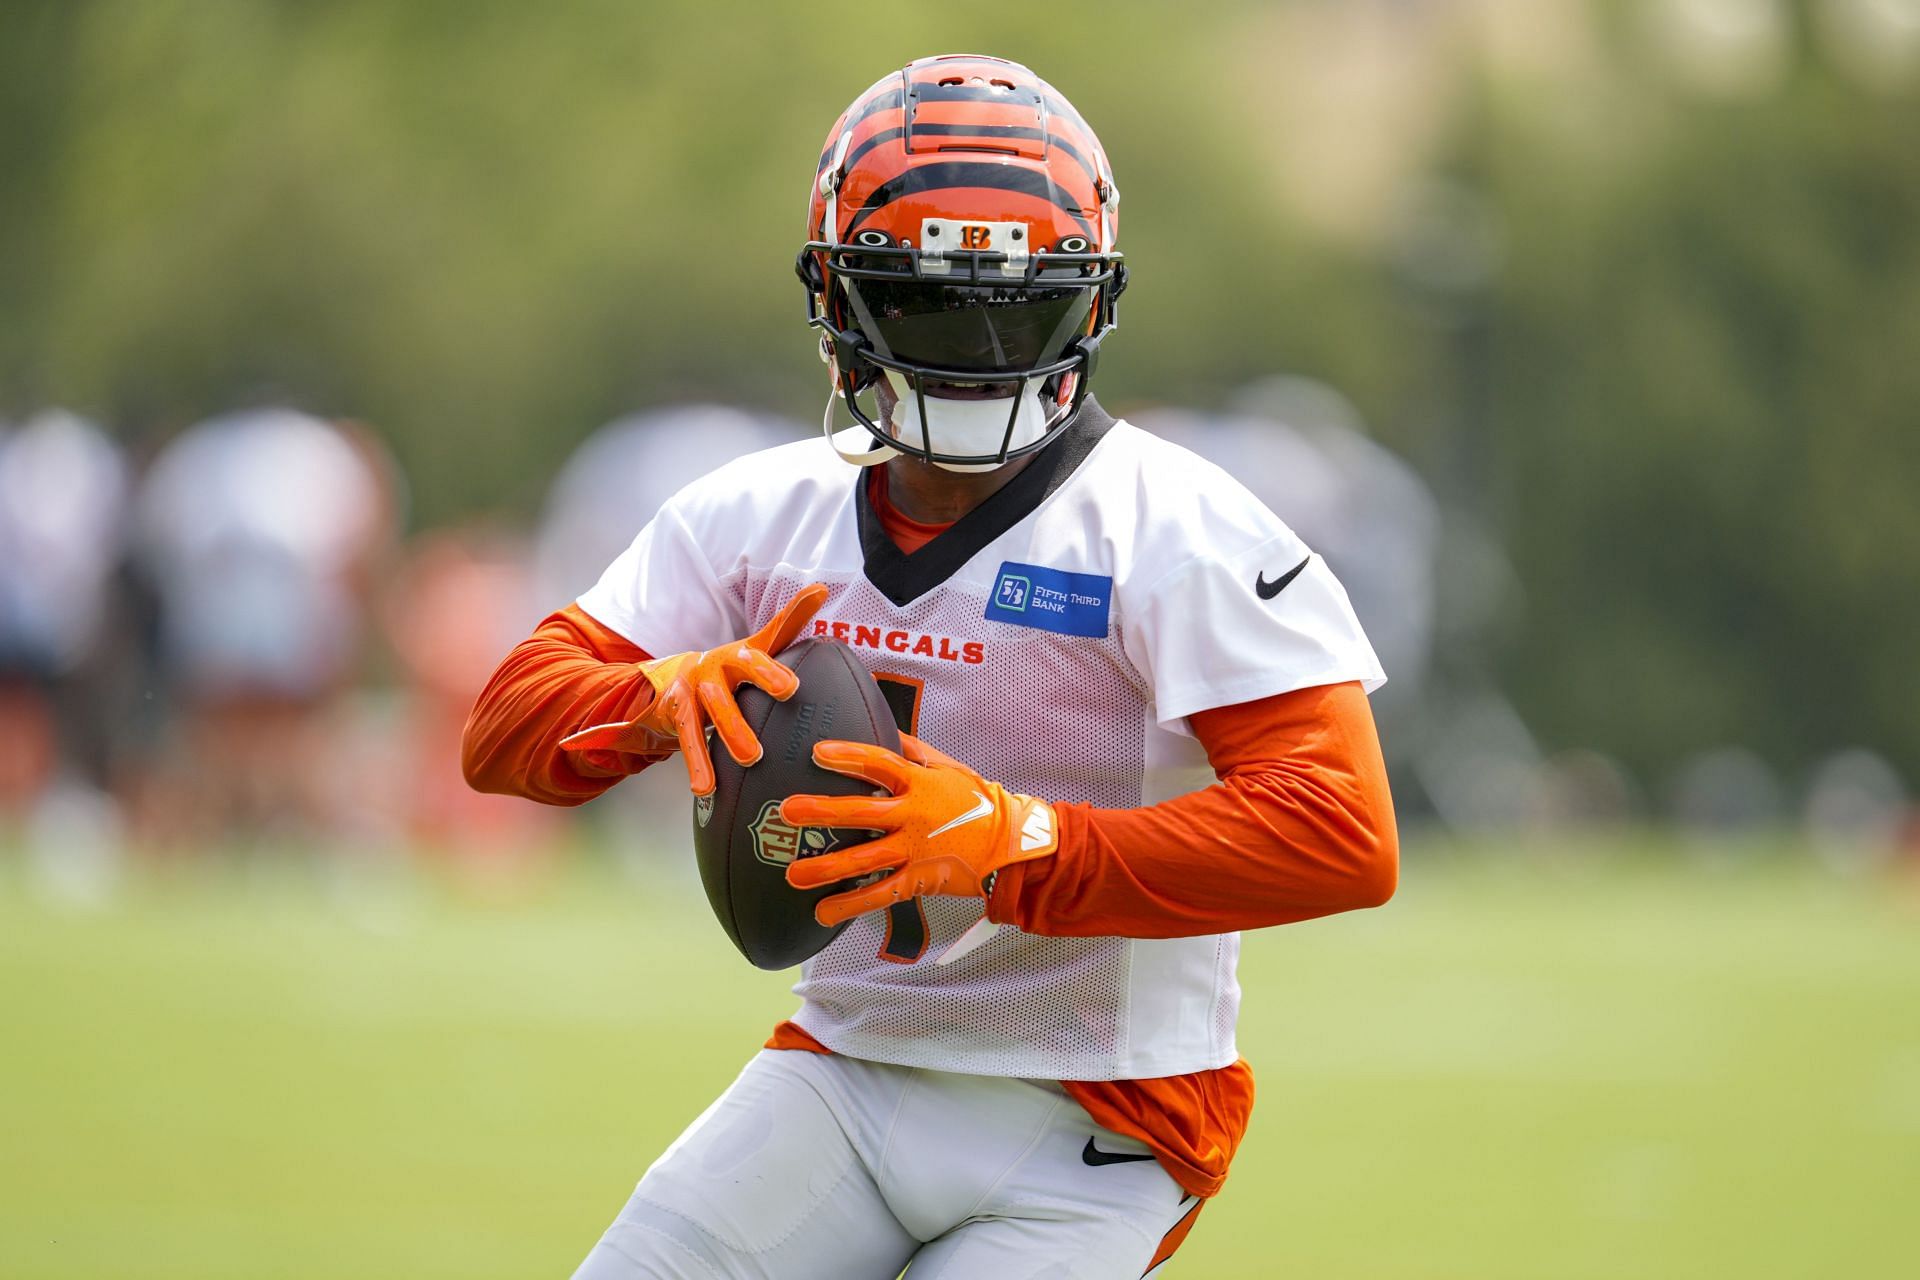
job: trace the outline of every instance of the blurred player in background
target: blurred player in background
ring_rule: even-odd
[[[159,835],[173,839],[319,835],[329,827],[328,792],[337,763],[329,739],[328,713],[358,667],[376,567],[390,554],[398,525],[399,477],[380,445],[364,430],[277,407],[241,412],[200,423],[171,441],[155,458],[136,498],[135,539],[139,563],[160,598],[161,663],[183,740],[150,790]]]
[[[70,413],[51,409],[35,416],[12,433],[0,427],[0,829],[33,816],[64,771],[75,786],[98,789],[98,744],[75,740],[91,725],[79,674],[99,654],[111,580],[120,553],[126,473],[119,451],[96,426]],[[83,756],[95,756],[91,768],[80,764]]]
[[[876,831],[876,840],[792,862],[787,880],[802,888],[881,874],[820,904],[821,923],[853,922],[801,970],[801,1006],[728,1090],[652,1167],[579,1272],[582,1277],[1135,1277],[1161,1267],[1222,1183],[1251,1113],[1252,1073],[1235,1051],[1237,932],[1382,903],[1395,887],[1398,842],[1366,692],[1385,678],[1333,572],[1242,485],[1192,454],[1111,417],[1087,393],[1126,276],[1114,243],[1119,195],[1099,141],[1064,98],[1022,66],[986,57],[922,59],[872,86],[835,124],[820,156],[800,269],[831,376],[826,441],[805,441],[734,460],[675,495],[576,604],[551,616],[498,669],[467,726],[465,769],[475,786],[576,805],[679,749],[696,794],[714,787],[706,728],[742,764],[760,756],[731,695],[744,681],[789,697],[794,677],[769,656],[800,633],[845,641],[874,669],[904,729],[903,752],[825,742],[815,761],[886,791],[884,798],[789,797],[780,811],[789,824]],[[1183,795],[1179,779],[1208,765],[1218,781]]]

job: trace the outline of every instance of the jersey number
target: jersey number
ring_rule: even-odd
[[[880,959],[901,964],[910,964],[919,960],[929,944],[929,929],[921,902],[916,898],[894,904],[888,910],[886,935],[878,955]],[[916,734],[923,686],[922,680],[877,672],[874,677],[886,699],[898,727],[903,733]]]

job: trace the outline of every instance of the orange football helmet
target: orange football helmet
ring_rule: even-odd
[[[1101,343],[1111,331],[1127,272],[1115,245],[1119,193],[1098,138],[1064,97],[1022,65],[983,55],[945,55],[918,60],[874,84],[841,115],[827,137],[808,206],[808,240],[796,261],[833,383],[823,429],[846,460],[864,465],[903,453],[959,470],[989,469],[1044,447],[1067,426],[1088,392]],[[835,439],[835,401],[845,402],[859,426]],[[858,397],[871,389],[877,410],[867,413]],[[850,450],[843,442],[863,434],[864,449]]]

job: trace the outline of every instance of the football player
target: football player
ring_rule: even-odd
[[[64,790],[61,776],[100,738],[107,716],[99,685],[113,662],[113,572],[122,549],[126,467],[121,452],[98,426],[64,410],[48,408],[11,432],[0,422],[0,831],[7,831],[16,820],[28,823]]]
[[[742,682],[788,697],[796,682],[772,655],[803,633],[851,644],[883,684],[905,732],[903,752],[827,742],[816,762],[884,788],[884,797],[792,797],[787,822],[875,830],[874,841],[794,862],[787,879],[800,888],[880,875],[821,904],[820,920],[853,922],[800,970],[800,1006],[728,1089],[653,1165],[577,1274],[583,1277],[1134,1277],[1159,1269],[1221,1186],[1251,1114],[1253,1075],[1235,1049],[1237,932],[1383,903],[1397,881],[1395,824],[1366,693],[1385,678],[1340,586],[1320,559],[1228,474],[1107,414],[1089,392],[1127,275],[1115,241],[1119,192],[1100,142],[1065,98],[1022,66],[989,57],[945,56],[919,60],[873,85],[834,124],[819,159],[799,266],[831,381],[825,436],[738,458],[677,494],[587,593],[511,652],[481,697],[468,727],[464,763],[473,785],[573,805],[679,750],[696,794],[714,786],[706,730],[742,764],[761,752],[733,700]]]
[[[342,811],[328,785],[340,751],[335,713],[361,662],[373,582],[395,543],[403,497],[400,476],[382,445],[366,428],[280,407],[260,407],[218,416],[191,427],[161,448],[141,481],[132,512],[134,559],[159,598],[159,664],[169,698],[179,709],[178,740],[146,763],[150,834],[181,844],[272,838],[290,830],[305,838],[337,832]]]

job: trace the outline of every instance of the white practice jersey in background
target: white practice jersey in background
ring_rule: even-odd
[[[1120,809],[1164,799],[1212,780],[1185,720],[1192,713],[1312,686],[1357,680],[1374,689],[1385,678],[1338,581],[1289,528],[1225,472],[1187,451],[1109,417],[1090,401],[1070,431],[984,504],[913,556],[898,551],[869,507],[862,476],[816,438],[742,457],[679,492],[578,604],[654,656],[710,647],[755,631],[799,588],[817,580],[831,588],[813,631],[850,645],[885,686],[904,727],[1014,791]],[[947,967],[931,961],[984,913],[978,898],[931,897],[859,918],[801,970],[797,1023],[834,1051],[866,1059],[959,1072],[1061,1079],[1145,1078],[1217,1068],[1235,1060],[1237,934],[1166,940],[1040,937],[1009,928]]]

